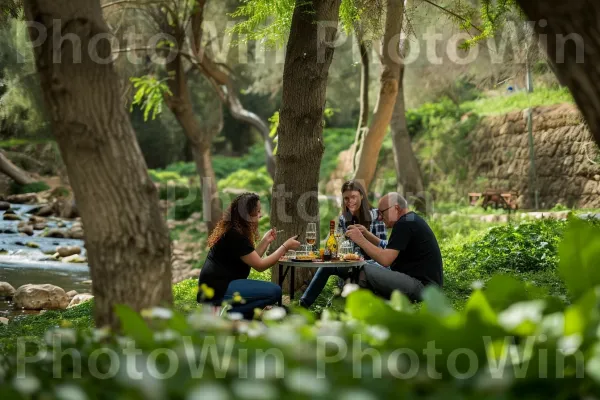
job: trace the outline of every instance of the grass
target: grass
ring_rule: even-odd
[[[531,106],[544,106],[565,103],[575,103],[570,93],[566,88],[560,89],[538,88],[533,93],[519,92],[514,94],[480,99],[463,103],[460,107],[466,111],[471,111],[482,116],[504,114],[513,111],[525,109]]]

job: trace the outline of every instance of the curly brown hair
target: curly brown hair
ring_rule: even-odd
[[[234,229],[239,233],[246,237],[253,245],[258,239],[258,223],[250,221],[250,216],[255,216],[258,211],[258,203],[260,199],[258,195],[254,193],[243,193],[234,199],[224,212],[222,217],[217,224],[208,239],[208,246],[213,247],[230,229]]]

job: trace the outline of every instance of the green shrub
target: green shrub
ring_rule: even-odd
[[[321,180],[327,180],[333,171],[337,168],[339,155],[343,151],[348,150],[355,140],[356,130],[353,128],[327,128],[323,130],[324,150],[320,167],[320,173],[319,175]]]
[[[178,173],[173,171],[148,170],[149,175],[153,182],[160,183],[168,183],[173,182],[186,184],[187,180]]]
[[[273,182],[266,169],[264,166],[256,170],[241,169],[232,173],[226,178],[219,181],[218,184],[219,191],[227,188],[244,189],[253,192],[262,194],[263,193],[269,193],[273,185]]]
[[[30,184],[22,185],[17,184],[13,182],[11,190],[14,194],[36,193],[48,190],[51,188],[43,181],[37,181],[39,182],[34,182]]]

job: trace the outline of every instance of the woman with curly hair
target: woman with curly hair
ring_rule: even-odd
[[[295,237],[290,238],[269,256],[262,258],[270,243],[277,239],[275,229],[269,230],[255,248],[254,244],[258,241],[258,222],[261,216],[261,203],[258,195],[253,193],[244,193],[235,198],[225,212],[208,239],[210,250],[199,277],[199,285],[204,284],[215,291],[211,301],[216,305],[220,305],[223,300],[230,300],[234,298],[234,294],[238,292],[244,301],[243,305],[234,303],[231,312],[240,312],[247,320],[253,317],[255,308],[261,308],[281,302],[282,292],[279,286],[271,282],[252,280],[248,279],[251,267],[260,272],[264,271],[271,267],[289,250],[298,248],[300,244]],[[200,303],[202,291],[198,292],[198,300]]]

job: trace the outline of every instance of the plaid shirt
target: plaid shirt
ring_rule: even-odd
[[[378,219],[378,208],[374,208],[370,210],[371,217],[370,232],[380,239],[379,247],[386,248],[388,243],[387,237],[387,233],[386,228],[384,222]],[[347,229],[347,223],[352,223],[347,221],[343,212],[339,219],[339,225],[343,230],[345,233]],[[353,251],[365,255],[361,248],[354,243],[353,244]]]

